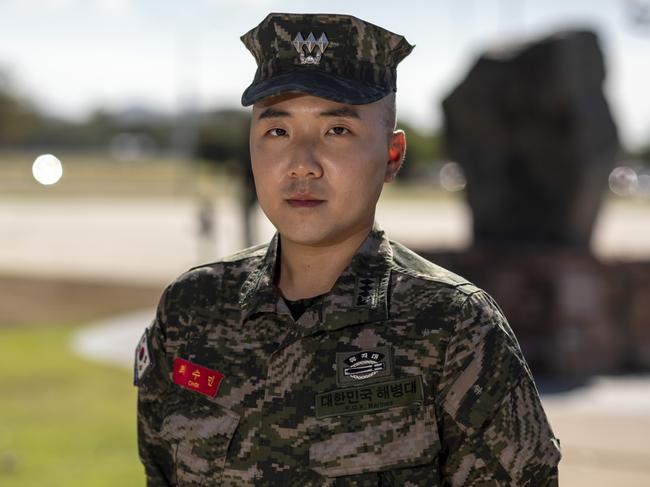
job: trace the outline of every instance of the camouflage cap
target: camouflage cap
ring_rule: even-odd
[[[248,106],[263,98],[291,91],[297,91],[348,104],[365,104],[381,99],[396,89],[396,66],[414,49],[404,37],[350,15],[318,14],[270,13],[258,26],[241,36],[241,40],[254,56],[258,66],[253,82],[242,94],[242,106]]]

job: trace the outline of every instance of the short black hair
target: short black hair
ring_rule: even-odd
[[[396,95],[394,91],[388,95],[384,98],[385,102],[384,122],[388,135],[390,136],[396,128]]]

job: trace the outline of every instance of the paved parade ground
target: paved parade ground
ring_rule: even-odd
[[[224,198],[214,201],[214,237],[207,243],[198,239],[197,202],[189,199],[120,199],[0,200],[0,233],[3,237],[3,248],[0,254],[0,274],[67,277],[162,285],[193,265],[214,260],[243,247],[241,211],[234,201]],[[391,238],[413,248],[461,248],[469,245],[471,238],[471,215],[467,206],[460,199],[446,198],[416,199],[387,199],[381,198],[377,213],[377,220]],[[650,259],[650,204],[611,202],[604,207],[596,224],[592,245],[595,255],[605,259]],[[257,242],[268,241],[274,229],[259,209],[256,214]]]
[[[216,259],[242,247],[240,214],[235,202],[225,199],[214,202],[215,238],[209,242],[198,240],[195,201],[187,199],[131,200],[92,199],[87,201],[71,200],[0,201],[0,233],[3,237],[3,250],[0,254],[0,274],[24,277],[66,277],[101,282],[144,284],[160,288],[187,268],[202,262]],[[650,486],[650,375],[593,377],[589,382],[575,387],[559,387],[542,379],[538,380],[547,414],[564,450],[560,476],[562,486],[593,487],[607,486],[644,487]],[[470,243],[471,216],[463,202],[451,198],[432,201],[388,200],[380,204],[376,218],[392,238],[413,247],[462,248]],[[606,205],[598,221],[592,250],[602,259],[621,260],[650,259],[650,206],[615,202]],[[78,355],[126,369],[131,367],[133,349],[143,329],[153,317],[153,307],[127,313],[81,327],[70,344]],[[256,216],[258,241],[266,241],[274,230],[259,211]]]

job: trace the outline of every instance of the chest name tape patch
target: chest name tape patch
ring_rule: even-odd
[[[181,358],[177,357],[174,361],[173,374],[173,382],[178,385],[187,389],[201,393],[212,397],[216,397],[221,381],[225,376],[220,372],[204,367]]]
[[[422,378],[418,375],[390,381],[340,389],[316,394],[315,401],[316,418],[321,418],[381,410],[423,402],[423,393]]]

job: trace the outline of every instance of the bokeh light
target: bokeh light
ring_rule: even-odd
[[[636,172],[633,168],[626,166],[618,166],[610,174],[608,179],[610,191],[619,196],[630,196],[635,194],[638,184],[638,177]]]
[[[462,168],[458,163],[452,162],[447,162],[441,168],[439,176],[440,184],[445,190],[453,192],[463,190],[466,185],[466,179]]]
[[[62,176],[63,172],[61,161],[58,158],[51,154],[47,154],[37,157],[33,164],[32,169],[33,176],[36,180],[38,182],[43,185],[52,185],[57,183]]]

